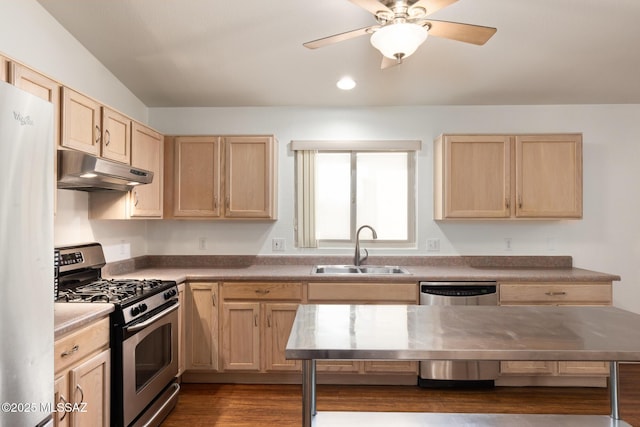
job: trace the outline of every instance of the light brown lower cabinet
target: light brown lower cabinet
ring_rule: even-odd
[[[387,283],[313,282],[308,284],[308,303],[313,304],[418,304],[418,288],[416,283]],[[418,369],[418,362],[412,361],[368,361],[346,360],[317,361],[317,371],[329,373],[416,374]]]
[[[301,282],[260,282],[238,283],[225,282],[221,285],[222,303],[221,352],[222,370],[226,372],[301,372],[301,361],[285,359],[285,348],[293,323],[298,305],[303,301],[303,290]]]
[[[606,378],[609,374],[609,366],[608,362],[556,361],[502,361],[500,369],[501,377],[496,383],[503,385],[542,385],[583,386],[587,385],[606,386]],[[538,282],[536,283],[500,283],[500,305],[553,305],[606,306],[612,304],[612,282],[578,283]]]
[[[185,369],[190,370],[196,370],[217,371],[218,365],[218,283],[204,282],[192,282],[187,284],[185,298],[186,296],[185,323]]]
[[[78,331],[56,340],[54,347],[54,368],[55,372],[54,391],[54,404],[58,407],[70,409],[53,413],[54,425],[75,427],[86,426],[110,427],[110,375],[109,318],[98,321]]]

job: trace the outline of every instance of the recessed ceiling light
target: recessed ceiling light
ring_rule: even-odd
[[[349,90],[353,89],[356,85],[356,83],[351,77],[347,76],[346,76],[340,79],[336,84],[339,89],[344,90]]]

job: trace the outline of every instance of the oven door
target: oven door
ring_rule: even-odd
[[[173,380],[178,372],[178,310],[179,304],[177,300],[173,305],[144,321],[124,328],[125,338],[122,345],[123,379],[123,399],[124,425],[129,425]]]

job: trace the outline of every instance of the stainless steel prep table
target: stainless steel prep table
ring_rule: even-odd
[[[393,425],[412,426],[439,426],[446,419],[447,423],[483,426],[508,425],[546,425],[553,424],[589,426],[630,426],[619,418],[618,401],[618,361],[640,361],[640,315],[612,307],[500,306],[327,305],[301,305],[298,310],[286,349],[286,358],[303,360],[303,427],[327,425],[335,426],[364,424],[369,426],[384,425],[392,418]],[[611,415],[518,415],[496,414],[450,414],[322,412],[315,414],[315,363],[317,359],[396,360],[509,360],[611,361],[610,389]]]

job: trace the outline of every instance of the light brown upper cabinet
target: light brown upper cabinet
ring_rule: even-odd
[[[131,162],[131,129],[132,123],[131,119],[117,112],[106,107],[102,107],[101,124],[102,122],[101,151],[101,157],[128,164]]]
[[[62,90],[63,95],[62,110],[62,123],[61,146],[82,151],[96,156],[100,156],[102,135],[101,126],[101,105],[92,99],[64,86]]]
[[[165,173],[165,217],[201,219],[276,219],[276,168],[277,144],[273,136],[180,136],[166,139],[165,154],[166,158]]]
[[[143,169],[154,172],[152,183],[138,186],[128,193],[114,192],[92,192],[89,196],[89,219],[130,219],[134,218],[147,219],[158,219],[163,217],[164,161],[164,139],[162,135],[154,130],[137,122],[133,121],[131,127],[131,165]]]
[[[54,139],[57,146],[59,144],[60,134],[60,101],[61,85],[57,82],[29,68],[17,63],[12,62],[9,67],[11,76],[10,79],[12,84],[20,88],[53,104],[54,108]]]
[[[434,218],[438,220],[449,219],[491,219],[512,218],[565,219],[582,217],[582,134],[532,134],[528,135],[442,135],[434,141]]]
[[[225,195],[224,216],[228,218],[275,218],[275,159],[276,155],[274,138],[266,136],[235,136],[223,138],[225,158]]]
[[[77,150],[127,164],[131,164],[131,129],[132,123],[131,119],[112,109],[103,106],[98,102],[84,95],[66,87],[63,87],[61,146]]]

